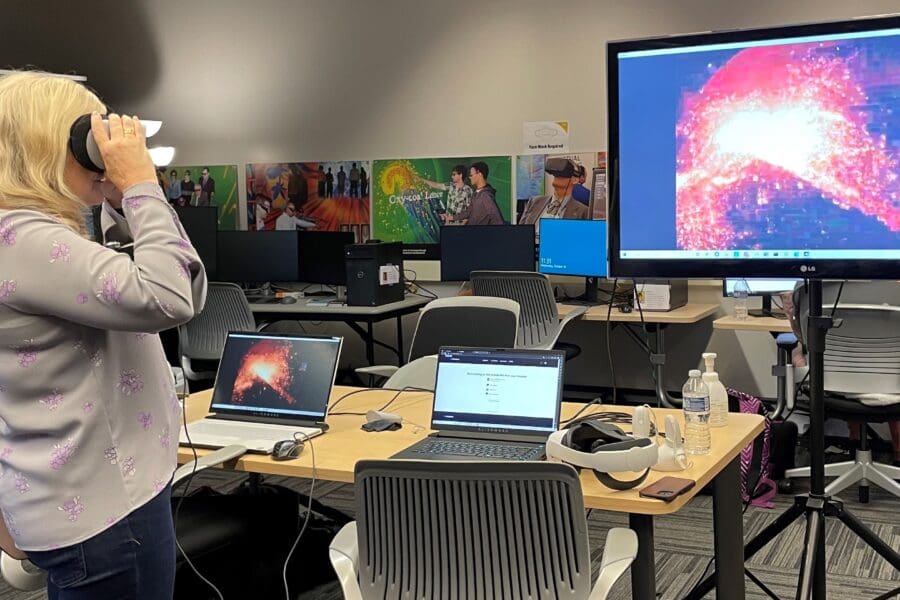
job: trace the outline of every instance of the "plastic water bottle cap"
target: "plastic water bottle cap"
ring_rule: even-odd
[[[689,377],[694,378],[700,377],[701,375],[701,371],[697,369],[693,369],[689,371]]]

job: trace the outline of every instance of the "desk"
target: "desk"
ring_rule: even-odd
[[[663,407],[680,406],[680,400],[673,399],[665,389],[664,367],[666,360],[664,331],[671,324],[694,324],[716,313],[720,307],[715,304],[688,304],[670,311],[642,311],[634,310],[629,313],[624,313],[615,308],[610,312],[607,304],[590,307],[581,319],[592,321],[609,321],[616,324],[624,324],[626,332],[632,340],[648,354],[655,373],[656,396]],[[558,303],[559,312],[562,317],[575,307]],[[639,333],[635,326],[642,326],[645,332],[654,334],[652,338],[647,339]]]
[[[795,393],[788,381],[793,381],[793,375],[789,376],[789,371],[792,367],[791,346],[778,345],[776,363],[772,368],[772,375],[777,378],[777,390],[776,407],[769,415],[773,420],[781,418],[786,410],[793,407]],[[789,333],[793,331],[789,320],[770,317],[750,317],[746,319],[738,319],[733,316],[718,318],[713,323],[713,329],[738,331],[767,332],[777,341],[780,334]],[[796,343],[796,338],[790,337]]]
[[[270,303],[250,303],[250,309],[258,321],[263,324],[281,320],[326,321],[344,322],[362,338],[366,346],[366,354],[369,365],[375,365],[374,348],[376,343],[394,351],[398,356],[398,365],[402,365],[405,361],[403,346],[403,335],[402,316],[414,313],[431,300],[419,296],[407,295],[404,300],[372,307],[368,306],[348,306],[344,304],[308,304],[316,298],[299,298],[297,302],[292,304]],[[392,318],[396,318],[397,330],[397,349],[393,348],[375,340],[373,332],[374,323]],[[364,330],[359,323],[364,323],[368,326]]]
[[[789,319],[780,319],[772,317],[750,317],[746,319],[738,319],[733,316],[728,316],[713,320],[713,329],[744,331],[767,332],[774,334],[783,333],[790,333],[792,330]]]
[[[710,481],[714,485],[714,528],[716,573],[723,575],[717,582],[717,598],[744,598],[743,526],[740,492],[740,451],[763,430],[763,418],[756,415],[731,413],[727,427],[711,429],[712,449],[710,455],[694,457],[692,468],[680,473],[651,473],[642,487],[669,474],[696,480],[697,484],[691,491],[668,503],[639,497],[638,490],[616,491],[603,487],[590,472],[582,471],[581,476],[585,505],[589,508],[628,513],[631,527],[639,536],[639,552],[631,574],[634,599],[647,600],[656,599],[655,564],[653,541],[653,516],[676,513]],[[349,415],[328,416],[329,432],[313,440],[316,452],[316,476],[323,480],[352,483],[356,461],[364,459],[386,459],[429,434],[432,403],[430,393],[405,392],[388,409],[408,420],[400,431],[368,433],[361,431],[362,417]],[[277,462],[267,456],[247,455],[226,466],[248,472],[307,478],[312,476],[311,453],[305,452],[296,460]],[[340,412],[363,412],[386,404],[396,392],[388,390],[375,390],[348,397],[340,403]],[[201,418],[208,412],[211,390],[191,395],[186,406],[189,422]],[[655,415],[657,422],[662,423],[666,414],[674,414],[683,428],[683,417],[680,410],[659,409]],[[563,403],[563,419],[573,415],[583,404]],[[332,392],[332,402],[356,388],[339,387]],[[180,447],[178,456],[181,463],[192,459],[190,448]],[[630,407],[612,406],[605,409],[630,412]]]

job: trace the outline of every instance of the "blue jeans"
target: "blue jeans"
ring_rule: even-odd
[[[171,503],[171,487],[167,486],[159,495],[108,529],[81,543],[58,550],[27,552],[31,562],[48,572],[48,600],[78,600],[129,599],[170,600],[174,593],[175,565],[175,542]]]

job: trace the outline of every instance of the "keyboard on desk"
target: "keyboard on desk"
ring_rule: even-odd
[[[411,448],[408,457],[433,458],[438,457],[450,459],[458,458],[472,460],[510,460],[527,461],[540,460],[544,455],[544,446],[500,444],[463,440],[457,440],[432,438],[423,441]]]
[[[286,439],[292,439],[295,433],[301,433],[309,437],[313,437],[323,432],[320,428],[229,421],[221,419],[211,419],[207,418],[187,424],[190,437],[190,443],[198,447],[209,447],[216,448],[236,444],[247,446],[248,451],[268,453],[276,442]],[[183,427],[180,433],[180,444],[187,445],[189,441]]]

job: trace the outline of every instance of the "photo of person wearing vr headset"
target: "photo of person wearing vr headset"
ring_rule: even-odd
[[[573,198],[573,190],[578,181],[578,175],[583,171],[583,167],[571,159],[559,157],[546,158],[544,171],[552,176],[552,193],[531,198],[526,204],[518,223],[523,224],[531,224],[535,226],[536,237],[539,237],[540,220],[544,218],[567,219],[586,219],[590,218],[588,206],[578,201]]]
[[[161,188],[146,144],[144,124],[136,117],[108,113],[104,103],[86,87],[70,79],[36,72],[21,72],[0,77],[0,512],[0,547],[13,558],[26,558],[48,574],[48,598],[172,598],[175,574],[175,544],[170,484],[176,464],[181,411],[172,375],[157,332],[186,323],[202,310],[206,295],[206,276],[200,259]],[[100,205],[104,245],[86,238],[84,208]],[[134,259],[110,247],[134,246]]]

